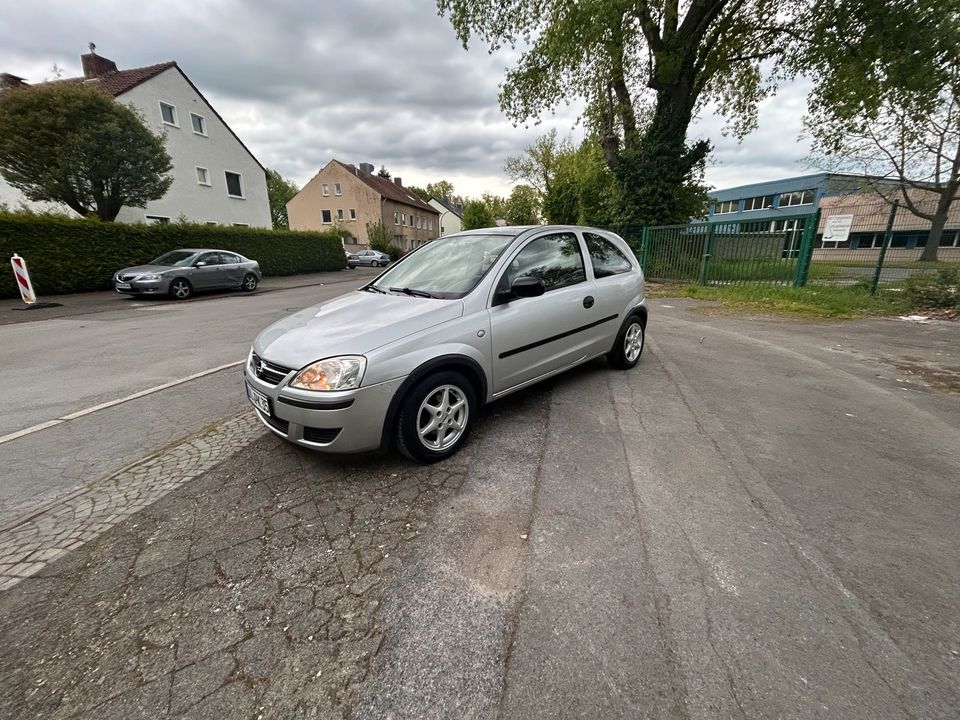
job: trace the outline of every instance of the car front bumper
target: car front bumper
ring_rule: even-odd
[[[258,408],[254,408],[261,422],[274,433],[296,444],[315,450],[331,453],[356,453],[378,449],[382,443],[384,425],[390,403],[403,381],[402,377],[374,385],[347,391],[316,393],[295,390],[286,386],[289,376],[275,386],[254,376],[248,361],[244,366],[244,380],[251,388],[268,397],[271,411],[269,415]]]
[[[115,291],[121,294],[140,295],[164,295],[168,294],[169,290],[170,279],[164,279],[153,281],[131,281],[123,283],[119,281],[115,278],[113,282]]]

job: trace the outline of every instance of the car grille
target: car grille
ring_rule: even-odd
[[[263,413],[259,413],[261,418],[269,425],[286,436],[289,430],[289,422],[285,420],[276,417],[264,415]]]
[[[303,427],[303,440],[321,444],[327,444],[333,442],[341,432],[342,428],[325,428]]]
[[[266,383],[274,386],[279,384],[292,370],[292,369],[277,365],[263,360],[254,353],[251,357],[251,369],[256,377]]]
[[[137,274],[118,274],[118,280],[125,282],[129,281],[137,277]]]

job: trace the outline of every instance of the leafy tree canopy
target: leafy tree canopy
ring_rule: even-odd
[[[385,165],[381,165],[381,167],[377,174],[380,178],[390,179],[392,178],[391,173],[386,169]]]
[[[284,179],[276,170],[267,169],[267,190],[272,222],[274,229],[288,229],[289,227],[286,205],[299,191],[298,185]]]
[[[541,204],[538,192],[530,185],[519,184],[515,186],[506,202],[506,220],[509,225],[533,225],[540,223],[540,208]]]
[[[462,221],[463,230],[468,230],[480,228],[493,227],[495,223],[494,215],[482,200],[472,200],[465,203]]]
[[[444,198],[453,198],[454,188],[452,183],[446,180],[438,180],[438,181],[427,184],[426,191],[431,197]]]
[[[96,86],[74,83],[52,83],[9,90],[0,97],[0,171],[8,182],[22,191],[30,200],[62,202],[81,215],[95,215],[105,221],[113,221],[123,206],[144,207],[147,202],[162,198],[173,180],[169,175],[172,165],[162,137],[151,132],[132,108],[116,101]]]

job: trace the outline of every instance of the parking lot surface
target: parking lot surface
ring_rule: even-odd
[[[264,431],[229,435],[234,446],[195,476],[188,462],[150,465],[170,486],[140,509],[104,517],[75,548],[47,560],[0,593],[0,716],[12,718],[248,717],[253,718],[955,718],[960,702],[960,393],[960,324],[876,320],[826,324],[702,314],[700,302],[653,300],[647,350],[636,370],[621,373],[598,361],[487,407],[464,450],[446,462],[423,468],[392,454],[333,459],[294,448]],[[217,427],[190,441],[200,463]],[[58,507],[55,502],[33,518],[39,538]],[[95,482],[88,489],[93,506],[112,489]]]

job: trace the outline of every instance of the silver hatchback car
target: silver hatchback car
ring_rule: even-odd
[[[262,422],[274,433],[294,443],[317,450],[342,453],[362,452],[394,444],[411,459],[428,463],[448,457],[462,445],[482,405],[599,356],[606,356],[614,367],[628,369],[636,365],[643,351],[647,312],[642,271],[627,244],[618,236],[604,230],[567,226],[489,228],[446,236],[415,250],[361,289],[294,314],[266,328],[255,340],[244,368],[247,395]]]

